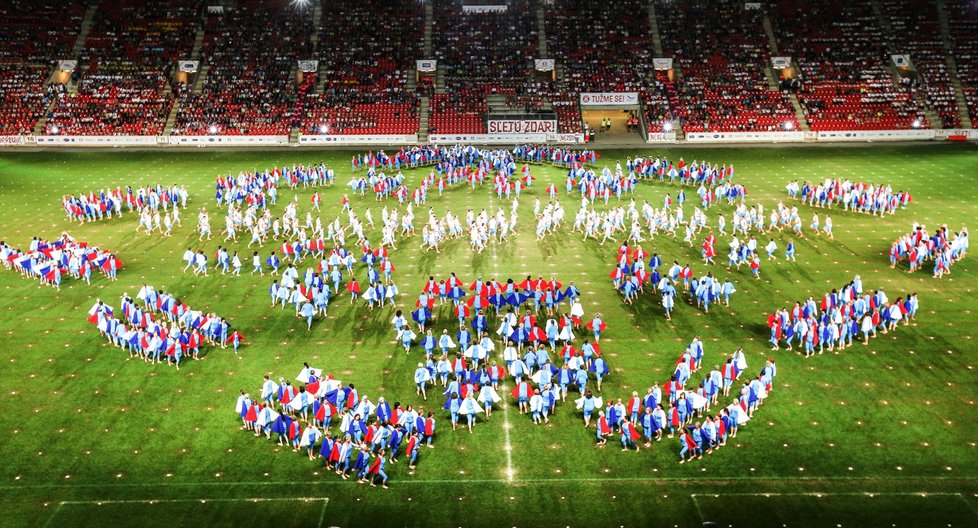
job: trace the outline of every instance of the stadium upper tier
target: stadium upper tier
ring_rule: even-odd
[[[883,0],[873,3],[784,0],[754,4],[741,1],[679,2],[668,0],[556,0],[457,1],[251,0],[212,2],[202,0],[54,2],[49,0],[5,0],[0,8],[0,135],[58,134],[65,135],[384,135],[487,133],[487,116],[511,113],[556,119],[559,133],[582,132],[581,93],[631,92],[639,97],[631,109],[647,131],[722,132],[798,130],[876,130],[969,127],[978,116],[978,6],[970,0]],[[554,59],[554,69],[539,69],[534,59]],[[437,66],[418,71],[418,60],[435,60]],[[472,4],[500,4],[491,9],[473,9]]]

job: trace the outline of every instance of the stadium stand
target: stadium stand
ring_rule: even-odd
[[[0,135],[10,135],[29,134],[47,107],[50,99],[63,87],[59,83],[46,88],[44,84],[49,72],[49,67],[24,64],[0,64],[0,104],[3,108],[0,118]]]
[[[205,22],[205,33],[202,55],[206,70],[200,94],[188,89],[180,89],[180,107],[172,134],[187,135],[217,134],[224,135],[285,135],[300,122],[293,114],[298,96],[294,73],[297,57],[311,57],[312,23],[307,15],[290,10],[286,1],[240,1],[235,9],[225,8],[223,13],[208,13]]]
[[[170,76],[177,60],[188,55],[193,45],[199,6],[191,0],[150,3],[133,0],[100,3],[92,28],[87,37],[80,59],[76,90],[59,93],[46,125],[47,132],[71,135],[155,135],[161,133],[174,99],[168,90]]]
[[[811,130],[873,130],[927,128],[928,124],[911,93],[897,88],[885,65],[888,58],[882,38],[882,31],[869,3],[832,4],[799,0],[784,0],[771,10],[772,23],[781,53],[793,57],[801,67],[802,86],[798,94]]]
[[[659,89],[646,80],[652,71],[653,44],[648,17],[648,3],[638,0],[626,0],[603,3],[584,0],[569,0],[547,13],[546,30],[550,53],[564,61],[563,75],[556,84],[554,91],[562,93],[562,97],[553,96],[561,104],[553,103],[558,115],[558,126],[561,131],[581,132],[579,94],[583,92],[639,92],[643,98],[649,97],[648,90]]]
[[[599,3],[586,0],[572,0],[563,3],[548,17],[547,34],[550,41],[550,50],[553,55],[563,58],[566,63],[563,80],[570,92],[613,92],[640,91],[645,88],[647,75],[652,71],[653,44],[647,14],[647,3],[637,0],[624,0],[620,2]]]
[[[320,25],[319,45],[315,55],[325,76],[322,93],[300,89],[300,97],[305,96],[304,109],[302,113],[302,131],[306,134],[414,134],[419,128],[419,95],[407,91],[408,75],[415,61],[420,58],[424,13],[419,3],[411,0],[400,0],[372,3],[355,0],[331,1],[329,9],[324,10]],[[357,36],[357,42],[351,42],[351,35]]]
[[[538,55],[538,32],[535,20],[535,6],[527,0],[514,0],[508,3],[506,12],[466,13],[459,2],[440,0],[434,6],[435,55],[445,73],[444,93],[437,93],[432,101],[431,130],[437,133],[485,133],[486,95],[499,95],[516,107],[536,104],[543,100],[528,90],[532,69],[532,59]]]
[[[49,1],[5,0],[0,6],[0,135],[25,135],[31,133],[39,120],[44,114],[52,98],[58,95],[64,88],[60,85],[44,86],[55,60],[70,58],[74,41],[80,27],[85,10],[84,5],[69,5]]]
[[[53,60],[69,58],[85,12],[85,5],[76,3],[67,3],[49,0],[4,0],[0,5],[0,64],[28,62],[39,64],[46,64]]]
[[[946,0],[948,23],[952,46],[952,52],[957,68],[957,75],[962,87],[969,115],[972,123],[978,122],[978,5],[968,0]]]
[[[978,7],[971,0],[890,0],[843,4],[819,0],[781,0],[752,9],[735,0],[700,2],[653,1],[653,21],[647,0],[593,1],[485,0],[482,4],[506,5],[506,12],[466,13],[462,1],[434,0],[431,18],[425,19],[425,5],[414,0],[334,0],[318,9],[297,10],[289,0],[241,0],[223,3],[223,12],[213,12],[203,0],[119,0],[94,4],[5,0],[0,8],[0,135],[28,135],[37,130],[62,135],[160,135],[172,117],[172,135],[287,135],[296,130],[312,135],[407,135],[419,132],[422,97],[430,97],[428,131],[443,134],[485,134],[487,116],[497,112],[556,115],[559,133],[582,133],[580,98],[582,92],[639,92],[647,132],[661,132],[676,122],[687,132],[772,131],[801,128],[792,102],[795,94],[812,131],[839,131],[966,127],[978,117]],[[774,46],[796,66],[798,84],[777,81],[769,67]],[[202,66],[192,87],[175,81],[176,62],[198,52]],[[78,67],[65,85],[53,81],[52,68],[61,59],[78,59]],[[556,57],[555,78],[544,78],[534,71],[533,58]],[[416,59],[437,58],[440,71],[415,78]],[[674,60],[674,71],[655,71],[652,59],[657,50]],[[296,61],[318,59],[318,71],[298,75]],[[890,54],[908,54],[913,67],[895,69]],[[432,28],[431,57],[425,57],[426,20]]]
[[[121,61],[102,61],[97,65],[91,65],[78,84],[77,94],[64,91],[58,94],[46,125],[47,133],[59,133],[65,135],[154,135],[161,133],[173,99],[164,92],[166,81],[157,70],[150,68],[141,68],[129,62]]]
[[[917,75],[904,78],[905,86],[923,98],[925,105],[937,113],[942,128],[955,128],[961,125],[956,99],[955,91],[947,65],[945,51],[936,4],[925,0],[881,0],[880,7],[883,15],[889,19],[891,30],[890,39],[892,52],[909,55]]]
[[[665,54],[681,65],[682,81],[677,87],[664,78],[657,81],[666,89],[656,98],[647,98],[647,113],[665,114],[666,106],[679,108],[684,132],[725,131],[774,131],[799,128],[794,110],[786,95],[770,88],[764,71],[770,60],[770,53],[762,22],[763,11],[757,9],[745,10],[743,2],[728,0],[704,3],[667,2],[658,0],[656,12],[658,25],[662,33]]]

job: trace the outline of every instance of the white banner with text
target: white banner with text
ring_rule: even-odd
[[[429,141],[433,143],[440,144],[470,143],[483,144],[512,144],[529,142],[532,143],[538,143],[547,141],[547,134],[439,134],[429,136]]]
[[[523,134],[546,133],[557,133],[557,120],[490,120],[487,124],[487,130],[489,134]]]
[[[584,134],[562,133],[547,133],[546,138],[547,142],[552,143],[573,144],[584,143]]]
[[[650,143],[654,143],[675,142],[677,138],[676,133],[671,131],[669,132],[659,132],[655,133],[651,132],[647,134],[646,142]]]
[[[169,145],[186,146],[233,146],[266,145],[289,145],[289,137],[285,135],[279,136],[272,135],[256,136],[228,136],[206,135],[204,136],[171,136],[169,139]]]
[[[817,135],[817,141],[874,141],[927,140],[934,139],[936,135],[934,130],[911,129],[909,130],[886,130],[864,131],[819,131]]]
[[[600,93],[580,93],[580,106],[620,105],[639,105],[639,97],[637,92],[625,92],[609,93],[604,92]]]
[[[508,10],[508,6],[504,4],[499,5],[463,5],[462,10],[464,14],[496,13],[504,13]]]
[[[46,146],[124,146],[157,145],[157,136],[82,136],[60,135],[42,135],[35,138],[36,144]]]
[[[555,59],[535,59],[535,68],[537,71],[541,71],[545,72],[555,70]]]
[[[962,129],[949,129],[935,130],[935,137],[938,139],[959,140],[978,139],[978,130],[974,129]]]
[[[690,142],[803,142],[805,139],[805,133],[801,131],[782,131],[778,132],[720,132],[686,133],[686,140]]]
[[[306,59],[297,61],[297,66],[300,72],[307,73],[313,73],[318,71],[319,61],[314,59]]]
[[[892,54],[891,58],[896,67],[901,68],[910,68],[910,54]]]
[[[304,146],[325,145],[390,145],[415,144],[418,142],[417,135],[410,135],[303,135],[299,137],[299,144]]]

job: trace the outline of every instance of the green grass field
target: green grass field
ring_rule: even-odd
[[[886,219],[835,212],[835,239],[798,239],[798,263],[764,262],[760,282],[746,270],[714,273],[732,279],[738,290],[730,308],[714,307],[708,315],[678,298],[672,321],[666,321],[657,300],[648,295],[631,307],[623,304],[608,279],[617,249],[564,233],[540,243],[533,238],[532,201],[552,179],[562,188],[563,170],[535,166],[536,185],[521,201],[519,235],[476,256],[464,240],[450,243],[440,256],[419,252],[416,238],[392,253],[402,305],[412,303],[428,274],[508,278],[554,274],[581,287],[588,312],[602,311],[609,327],[601,344],[613,371],[604,384],[605,397],[624,397],[664,380],[684,346],[697,333],[706,341],[706,366],[743,344],[753,374],[770,353],[765,317],[773,308],[828,291],[860,273],[867,288],[884,287],[891,298],[917,291],[922,308],[915,324],[846,350],[806,359],[790,351],[775,352],[780,370],[774,393],[728,446],[698,462],[677,465],[678,440],[664,440],[646,451],[622,453],[615,442],[599,448],[570,405],[561,406],[548,426],[537,426],[510,406],[469,432],[452,432],[441,412],[436,450],[423,450],[417,471],[409,472],[404,462],[388,466],[389,491],[341,480],[314,462],[243,432],[233,410],[239,389],[257,394],[264,374],[293,378],[306,360],[375,398],[415,402],[412,374],[421,349],[408,356],[392,341],[391,310],[371,312],[340,297],[310,334],[292,312],[268,309],[268,278],[243,277],[181,273],[184,248],[202,248],[212,256],[221,240],[199,243],[193,231],[198,208],[213,205],[213,180],[222,173],[325,159],[337,169],[337,188],[323,191],[323,222],[333,220],[350,174],[348,151],[41,152],[0,154],[0,240],[25,248],[33,235],[53,239],[63,232],[117,252],[127,265],[116,284],[98,276],[90,287],[69,280],[59,293],[8,271],[0,271],[0,369],[0,436],[6,461],[0,468],[0,526],[118,525],[305,526],[701,526],[705,520],[724,526],[978,526],[978,400],[974,253],[942,280],[888,268],[888,246],[913,223],[976,228],[978,149],[969,145],[784,148],[668,148],[655,153],[736,164],[737,180],[749,186],[749,201],[771,207],[784,198],[785,182],[832,176],[887,183],[914,194],[913,205]],[[116,306],[123,291],[133,296],[144,281],[175,293],[192,307],[222,313],[249,338],[240,355],[209,348],[203,361],[186,363],[182,371],[126,360],[127,354],[106,345],[84,318],[97,296]],[[77,226],[64,220],[60,196],[112,186],[183,183],[192,191],[183,226],[169,239],[135,234],[137,216]],[[437,213],[506,206],[484,190],[457,189],[429,201]],[[683,245],[680,237],[643,244],[669,262],[676,257],[703,271],[698,249]],[[635,197],[660,205],[667,185],[641,183]],[[603,151],[603,163],[651,152]],[[379,220],[379,206],[369,197],[353,203],[358,212],[369,206]],[[312,190],[299,191],[300,215],[304,217]],[[723,205],[708,211],[711,222],[732,207]],[[211,213],[215,233],[223,227],[223,214]],[[445,308],[436,329],[450,327]],[[806,228],[812,211],[800,208]],[[564,205],[573,216],[576,199]]]

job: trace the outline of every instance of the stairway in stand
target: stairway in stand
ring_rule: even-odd
[[[423,144],[428,142],[428,133],[430,109],[430,98],[426,96],[420,99],[419,120],[418,141]]]
[[[945,51],[946,63],[953,88],[954,88],[959,117],[963,128],[973,128],[973,123],[970,117],[967,106],[967,101],[964,95],[964,91],[958,75],[958,70],[956,60],[954,54],[954,49],[950,33],[949,21],[946,6],[944,0],[937,0],[937,4],[939,23],[941,30],[943,43]]]
[[[886,46],[886,56],[888,57],[896,51],[893,46],[892,31],[892,26],[889,19],[883,13],[878,0],[871,0],[871,6],[874,14],[882,30],[883,41]],[[892,60],[884,59],[884,65],[890,75],[896,89],[900,90],[901,75]]]
[[[777,41],[770,18],[765,10],[763,17],[762,22],[769,44],[769,51],[772,56],[780,56],[780,52]],[[794,109],[796,118],[802,131],[809,132],[810,128],[804,111],[796,94],[792,92],[785,92]],[[778,88],[777,82],[772,65],[765,65],[765,70],[768,74],[768,79],[769,89],[773,90]]]
[[[198,21],[194,43],[191,54],[190,59],[196,61],[200,60],[205,34],[207,14],[205,9]],[[175,96],[173,100],[163,131],[163,136],[169,136],[172,132],[181,104],[181,100],[179,96]],[[174,94],[171,83],[173,79],[169,79],[168,84],[165,90],[168,94]],[[198,70],[197,77],[203,76],[201,66],[198,61]]]
[[[85,42],[94,22],[94,17],[97,11],[99,4],[98,0],[89,5],[83,18],[81,28],[72,51],[72,57],[78,59],[83,52]]]
[[[536,14],[537,16],[538,44],[538,50],[539,58],[550,58],[546,33],[546,14],[543,6],[542,5],[537,8]]]
[[[802,131],[809,132],[810,128],[805,114],[796,94],[790,91],[787,95],[795,111],[796,118]]]
[[[425,13],[424,25],[423,44],[424,58],[429,59],[435,58],[432,56],[433,48],[433,2],[429,1],[424,3]]]
[[[87,65],[83,66],[81,61],[83,52],[85,48],[85,43],[94,23],[94,18],[100,2],[96,1],[89,4],[83,17],[79,33],[76,39],[71,53],[71,57],[79,62],[75,70],[79,73],[87,68]],[[44,113],[34,126],[33,135],[41,135],[45,134],[49,115],[53,111],[59,99],[55,97],[49,103]],[[70,76],[65,87],[66,93],[77,94],[77,83],[73,77]],[[44,85],[48,86],[57,72],[55,71]],[[66,57],[60,57],[57,59],[63,59]],[[57,70],[56,66],[53,70]]]
[[[434,59],[433,50],[433,22],[434,15],[433,6],[433,2],[429,1],[424,3],[425,15],[424,22],[423,49],[425,59]],[[422,143],[427,143],[428,137],[429,122],[431,111],[430,97],[427,96],[420,98],[418,140]],[[445,84],[445,73],[444,66],[439,63],[436,68],[435,77],[435,94],[441,94],[445,93],[444,82]]]
[[[663,57],[664,53],[661,39],[661,35],[658,27],[655,6],[655,0],[649,0],[649,4],[648,15],[655,53],[656,53],[656,57]]]
[[[315,3],[312,17],[313,25],[313,32],[310,39],[310,42],[312,46],[313,53],[313,57],[315,57],[318,50],[318,46],[320,37],[320,32],[322,20],[323,8],[323,0],[316,0]]]

